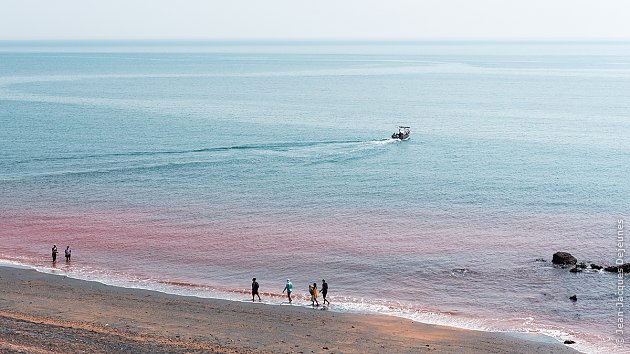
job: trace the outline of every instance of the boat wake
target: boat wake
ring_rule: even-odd
[[[0,176],[1,181],[10,181],[76,175],[86,176],[119,173],[135,173],[141,171],[179,169],[192,166],[217,165],[232,165],[236,163],[257,162],[262,160],[309,165],[325,163],[337,163],[365,158],[382,151],[384,146],[401,141],[397,139],[385,139],[381,140],[341,140],[294,142],[281,142],[219,146],[189,149],[157,150],[118,152],[95,154],[61,154],[49,156],[38,156],[27,159],[12,160],[8,159],[2,162],[10,173]],[[40,172],[32,173],[33,169]]]
[[[381,145],[399,141],[398,139],[384,139],[380,140],[353,140],[331,141],[290,142],[268,143],[210,147],[194,149],[137,151],[106,153],[100,154],[75,154],[59,156],[43,156],[13,161],[15,164],[19,164],[35,162],[48,161],[80,160],[106,158],[127,157],[157,156],[162,155],[181,155],[203,153],[256,150],[261,151],[286,151],[316,147],[329,146],[348,146],[366,144]]]

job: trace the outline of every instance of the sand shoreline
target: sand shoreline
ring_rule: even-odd
[[[483,332],[419,323],[397,317],[314,310],[300,306],[266,306],[262,304],[172,295],[148,290],[122,288],[61,276],[41,273],[28,269],[0,266],[0,351],[10,353],[107,352],[158,353],[342,353],[416,353],[420,352],[453,353],[578,353],[570,347],[536,336],[513,336],[509,334]]]

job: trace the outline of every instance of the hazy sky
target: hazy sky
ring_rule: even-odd
[[[630,39],[630,0],[415,0],[311,0],[227,0],[221,1],[181,0],[0,0],[0,40],[5,39],[402,39],[618,39]]]

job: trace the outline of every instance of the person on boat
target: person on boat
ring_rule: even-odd
[[[255,296],[259,296],[258,297],[260,303],[261,299],[259,293],[259,285],[255,278],[253,278],[252,281],[252,299],[253,303],[255,300]]]
[[[52,261],[55,262],[56,262],[57,254],[58,254],[58,250],[56,245],[53,245],[52,250]]]
[[[290,280],[291,279],[287,279],[285,287],[283,291],[283,294],[286,290],[289,302],[290,303],[292,303],[292,296],[291,298],[292,288],[293,286]]]

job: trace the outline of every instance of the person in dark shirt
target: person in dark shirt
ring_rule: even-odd
[[[58,250],[56,245],[53,245],[52,250],[52,261],[55,262],[56,262],[56,258],[58,253]]]
[[[65,250],[65,256],[66,262],[69,262],[71,259],[71,250],[69,246],[67,246],[67,248]]]
[[[252,281],[252,301],[255,301],[255,296],[259,296],[258,297],[260,303],[261,299],[259,293],[259,285],[255,278],[253,278]]]
[[[328,290],[328,285],[324,279],[322,279],[321,293],[324,301],[323,300],[323,305],[327,305],[326,304],[327,301],[330,306],[330,303],[326,298]]]

